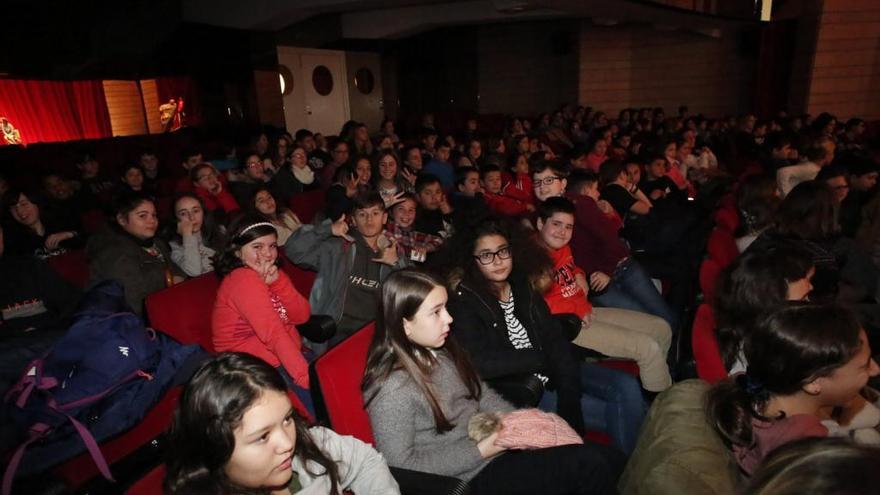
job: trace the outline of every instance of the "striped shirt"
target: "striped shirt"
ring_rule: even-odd
[[[514,297],[511,290],[508,301],[498,301],[504,313],[505,321],[508,331],[508,337],[515,349],[532,349],[533,347],[525,328],[514,314]],[[535,372],[535,376],[539,378],[545,386],[549,380],[548,377]]]

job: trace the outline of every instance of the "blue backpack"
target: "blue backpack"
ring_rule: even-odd
[[[145,327],[142,319],[130,311],[125,301],[123,288],[118,282],[108,281],[98,285],[87,293],[71,327],[42,358],[32,361],[25,369],[21,378],[5,395],[4,416],[20,441],[13,454],[3,478],[3,495],[10,494],[14,476],[38,473],[87,449],[104,477],[112,481],[112,475],[97,443],[134,426],[158,400],[171,383],[175,373],[187,359],[200,350],[197,345],[183,346]]]

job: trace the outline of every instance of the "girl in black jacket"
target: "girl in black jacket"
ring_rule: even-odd
[[[622,372],[578,362],[557,321],[551,315],[542,297],[530,281],[540,279],[540,273],[529,274],[541,254],[527,239],[518,240],[502,222],[491,218],[479,222],[473,229],[460,232],[453,237],[449,250],[455,267],[450,276],[450,297],[448,308],[454,320],[452,327],[459,341],[469,353],[481,377],[491,383],[493,379],[533,373],[547,388],[538,407],[557,412],[576,430],[583,434],[586,426],[607,431],[614,445],[626,453],[634,448],[646,407],[637,378]]]

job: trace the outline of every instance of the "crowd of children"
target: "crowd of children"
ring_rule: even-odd
[[[175,493],[300,489],[313,485],[323,493],[397,493],[388,465],[462,478],[478,493],[613,493],[654,397],[690,375],[690,324],[701,297],[716,309],[718,353],[730,375],[707,392],[707,417],[748,478],[754,474],[756,486],[773,486],[761,464],[775,448],[807,437],[850,436],[863,443],[880,443],[876,424],[860,425],[876,408],[868,382],[880,372],[870,350],[880,342],[880,246],[877,147],[858,118],[840,125],[832,115],[708,118],[681,107],[673,117],[658,108],[624,109],[615,120],[588,107],[569,105],[536,118],[510,117],[503,129],[481,129],[479,118],[469,118],[460,131],[435,127],[433,115],[424,115],[421,128],[398,134],[391,119],[374,131],[362,123],[348,121],[337,136],[325,137],[305,129],[258,133],[241,152],[209,159],[197,148],[183,150],[179,164],[159,164],[156,151],[138,150],[131,162],[114,164],[117,180],[87,151],[76,158],[77,178],[62,170],[33,181],[0,177],[3,208],[0,235],[0,374],[0,387],[14,381],[27,361],[45,351],[62,332],[81,293],[54,274],[45,261],[67,252],[85,250],[91,285],[110,279],[121,282],[132,311],[142,316],[147,295],[211,271],[221,278],[211,323],[216,356],[200,368],[185,390],[171,431],[166,490]],[[378,449],[315,426],[291,411],[288,388],[313,412],[308,363],[374,320],[377,332],[368,354],[363,393]],[[468,437],[468,420],[476,413],[504,414],[531,406],[557,414],[580,436],[597,429],[608,434],[610,446],[592,443],[510,452],[491,436],[476,442]],[[698,274],[717,205],[725,201],[735,206],[737,259],[722,272],[714,300],[699,293]],[[337,327],[329,342],[311,342],[296,329],[312,315],[328,315]],[[310,294],[300,294],[280,265],[283,259],[317,274]],[[303,194],[323,195],[323,208],[306,224],[288,207]],[[508,385],[523,378],[538,383],[540,400],[523,404]],[[606,358],[633,360],[637,374],[602,365]],[[101,230],[86,226],[87,211],[107,220]]]

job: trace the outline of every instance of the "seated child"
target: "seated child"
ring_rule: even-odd
[[[425,261],[427,254],[434,252],[442,245],[444,238],[415,231],[412,227],[415,221],[417,212],[417,202],[414,195],[406,192],[391,209],[392,218],[386,225],[385,236],[395,241],[397,246],[398,254],[401,258],[408,259],[414,262],[420,263]]]
[[[648,391],[659,392],[669,387],[672,382],[666,360],[671,341],[671,328],[663,319],[649,314],[625,309],[593,307],[588,300],[589,286],[584,271],[575,265],[569,244],[574,227],[575,207],[567,198],[553,196],[539,206],[537,224],[539,244],[547,250],[554,264],[551,282],[543,296],[553,314],[568,313],[577,315],[582,321],[582,330],[573,342],[580,346],[595,350],[609,356],[632,359],[638,363],[642,385]]]

